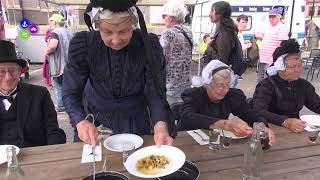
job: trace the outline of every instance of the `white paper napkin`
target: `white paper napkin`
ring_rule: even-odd
[[[92,152],[92,146],[88,144],[84,144],[83,148],[82,157],[81,163],[84,163],[93,162],[94,159],[96,160],[94,161],[101,161],[102,159],[102,152],[101,143],[100,145],[96,145],[94,149],[95,157],[96,158],[93,158],[93,154],[91,154]]]
[[[204,145],[209,144],[209,136],[201,130],[199,129],[195,130],[191,130],[186,132],[197,141],[200,145]],[[206,141],[203,141],[202,138],[206,139]],[[199,136],[200,134],[201,136],[201,137]]]

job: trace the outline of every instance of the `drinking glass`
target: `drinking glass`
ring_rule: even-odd
[[[318,137],[319,133],[318,129],[317,131],[309,131],[307,132],[308,136],[308,141],[312,143],[315,143]]]
[[[257,127],[259,130],[259,134],[260,140],[262,147],[263,150],[266,150],[270,148],[271,147],[269,143],[269,136],[267,130],[267,128],[264,123],[260,122],[255,122],[256,125],[257,123]]]
[[[223,141],[220,143],[222,144],[224,148],[229,148],[232,138],[230,137],[225,136],[224,130],[222,129],[221,128],[222,134],[222,138],[219,140]]]
[[[122,145],[123,161],[123,163],[125,163],[129,155],[132,154],[135,149],[135,144],[131,142],[124,142]]]
[[[210,130],[209,131],[209,149],[212,150],[219,150],[221,146],[220,135],[220,133],[218,129],[212,129]]]

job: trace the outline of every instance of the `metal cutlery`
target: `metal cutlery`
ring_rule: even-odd
[[[93,156],[93,180],[95,180],[96,169],[95,158],[96,155],[95,150],[95,146],[92,146],[92,152],[89,154]],[[92,119],[93,126],[94,124],[95,126],[94,122],[95,124],[95,119],[93,114],[88,114],[85,118],[85,120],[90,120],[87,118],[91,117]]]
[[[210,140],[208,139],[203,137],[201,134],[194,130],[193,132],[198,135],[201,139],[201,140],[206,142]]]
[[[107,171],[106,163],[107,159],[107,156],[105,154],[104,162],[102,167],[102,171],[105,172]]]
[[[92,150],[93,160],[93,180],[95,180],[96,167],[94,166],[96,165],[95,162],[95,155],[96,157],[95,150],[95,146],[92,146]]]

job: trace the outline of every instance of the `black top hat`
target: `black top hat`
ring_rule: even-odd
[[[3,40],[0,40],[0,63],[11,62],[17,63],[19,65],[23,68],[27,66],[27,61],[23,59],[19,58],[17,58],[15,47],[15,46],[12,42]]]

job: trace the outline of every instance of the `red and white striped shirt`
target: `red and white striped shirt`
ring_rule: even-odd
[[[269,65],[273,63],[273,59],[272,55],[276,48],[280,46],[281,41],[289,39],[288,38],[288,31],[286,27],[283,23],[279,22],[276,26],[272,27],[270,26],[266,31],[264,34],[263,41],[262,39],[262,44],[259,48],[259,50],[260,62],[263,63],[269,64]]]

